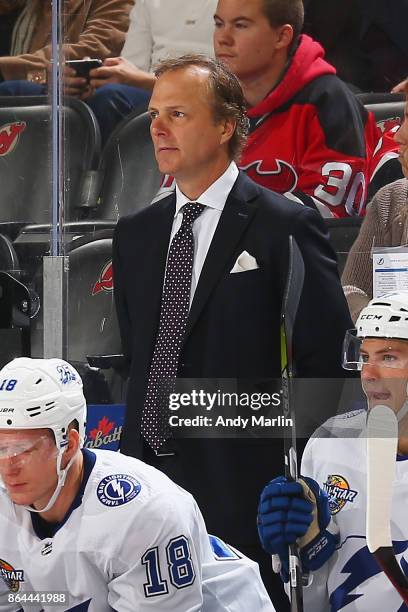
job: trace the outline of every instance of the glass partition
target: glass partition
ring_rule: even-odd
[[[119,217],[145,207],[156,196],[165,195],[175,186],[171,176],[162,177],[157,169],[149,133],[149,119],[145,112],[148,95],[110,132],[101,134],[100,124],[94,113],[96,92],[89,89],[89,72],[109,57],[118,57],[126,37],[126,26],[117,27],[113,36],[103,29],[94,37],[92,3],[83,3],[73,11],[67,0],[28,3],[23,0],[5,1],[0,4],[0,228],[0,364],[20,354],[35,356],[62,356],[75,364],[84,376],[89,401],[109,405],[123,402],[124,382],[120,374],[120,359],[101,359],[101,355],[120,355],[122,351],[115,314],[111,254],[113,230]],[[349,251],[359,233],[362,218],[354,216],[346,219],[325,219],[332,245],[338,256],[339,270],[343,271]],[[359,98],[374,114],[382,131],[395,129],[403,114],[403,95],[389,103],[377,94]],[[372,273],[371,244],[355,254]],[[40,28],[46,31],[45,40],[40,40]]]
[[[58,198],[54,192],[58,170],[58,161],[56,153],[57,136],[55,126],[57,119],[57,105],[53,95],[53,88],[47,85],[46,61],[31,62],[27,54],[29,47],[28,40],[35,36],[37,25],[43,16],[30,9],[29,3],[17,1],[3,2],[0,11],[2,48],[0,59],[0,249],[0,286],[1,306],[0,329],[1,340],[0,361],[2,366],[13,357],[23,355],[40,357],[44,355],[45,322],[44,309],[44,258],[51,255],[51,228],[54,227],[54,243],[59,244],[58,225],[53,218],[53,210],[57,210]],[[47,37],[50,43],[51,56],[52,21],[50,5]]]

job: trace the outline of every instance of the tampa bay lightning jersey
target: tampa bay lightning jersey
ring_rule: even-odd
[[[328,422],[328,430],[334,432],[335,438],[314,437],[307,444],[302,461],[301,475],[313,477],[329,495],[331,513],[340,530],[340,542],[338,550],[320,570],[314,573],[311,585],[304,589],[305,612],[408,612],[408,608],[368,550],[365,537],[366,527],[367,486],[366,463],[365,411],[357,411],[336,417]],[[408,458],[397,457],[396,471],[392,503],[391,530],[394,550],[403,570],[408,574],[408,526],[407,513],[408,491]]]
[[[61,612],[138,612],[153,611],[180,612],[218,612],[224,610],[230,612],[273,612],[273,607],[261,581],[257,565],[215,537],[208,536],[202,516],[192,496],[175,484],[162,473],[136,459],[106,450],[97,451],[83,450],[86,477],[68,516],[51,537],[41,537],[37,519],[27,510],[12,503],[5,492],[0,493],[0,611]],[[32,592],[48,595],[57,592],[65,592],[65,602],[49,606],[45,603],[35,603]],[[25,593],[31,600],[29,606],[24,604]]]

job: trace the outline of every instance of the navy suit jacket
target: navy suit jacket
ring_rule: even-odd
[[[305,281],[295,326],[293,343],[298,377],[342,377],[341,348],[346,329],[353,327],[338,276],[336,259],[329,242],[324,222],[318,213],[256,184],[241,171],[223,210],[205,261],[193,299],[179,361],[178,377],[187,378],[227,378],[259,380],[280,377],[280,315],[288,268],[288,236],[294,236],[302,253],[305,265]],[[175,211],[175,193],[133,215],[120,219],[114,235],[113,254],[115,297],[124,352],[130,366],[126,416],[121,445],[122,452],[141,457],[143,446],[140,435],[140,421],[150,364],[158,327],[160,304],[168,245]],[[254,541],[256,506],[260,489],[269,479],[283,470],[282,447],[277,440],[180,440],[180,457],[186,476],[182,484],[197,498],[210,529],[233,542]],[[257,260],[260,269],[230,274],[237,257],[245,250]]]

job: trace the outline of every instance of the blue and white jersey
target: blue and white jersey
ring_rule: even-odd
[[[217,611],[240,612],[256,611],[270,612],[274,610],[261,581],[257,565],[216,538],[209,539],[202,516],[194,499],[159,471],[135,459],[114,452],[84,450],[85,477],[80,490],[65,520],[50,537],[44,537],[38,517],[27,510],[12,503],[5,492],[0,493],[0,611],[15,612],[21,610],[55,612],[132,612],[162,611],[174,612]],[[28,600],[24,605],[24,595],[34,591],[44,593],[65,592],[66,602],[52,605]]]
[[[331,515],[340,528],[340,546],[331,559],[318,571],[314,573],[311,585],[304,589],[305,612],[406,612],[408,608],[402,601],[399,595],[368,550],[365,537],[366,527],[366,479],[366,442],[365,431],[366,411],[358,411],[336,417],[328,422],[327,428],[335,434],[336,438],[312,438],[307,444],[302,461],[301,475],[313,477],[329,495]],[[408,525],[407,514],[408,492],[408,461],[398,457],[392,505],[391,531],[395,553],[404,571],[408,574]]]

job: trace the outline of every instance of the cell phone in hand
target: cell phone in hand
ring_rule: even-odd
[[[69,60],[65,62],[66,65],[72,68],[76,71],[76,75],[79,77],[85,78],[89,81],[89,72],[93,69],[101,67],[103,64],[102,60],[98,59],[83,59],[79,60]]]

